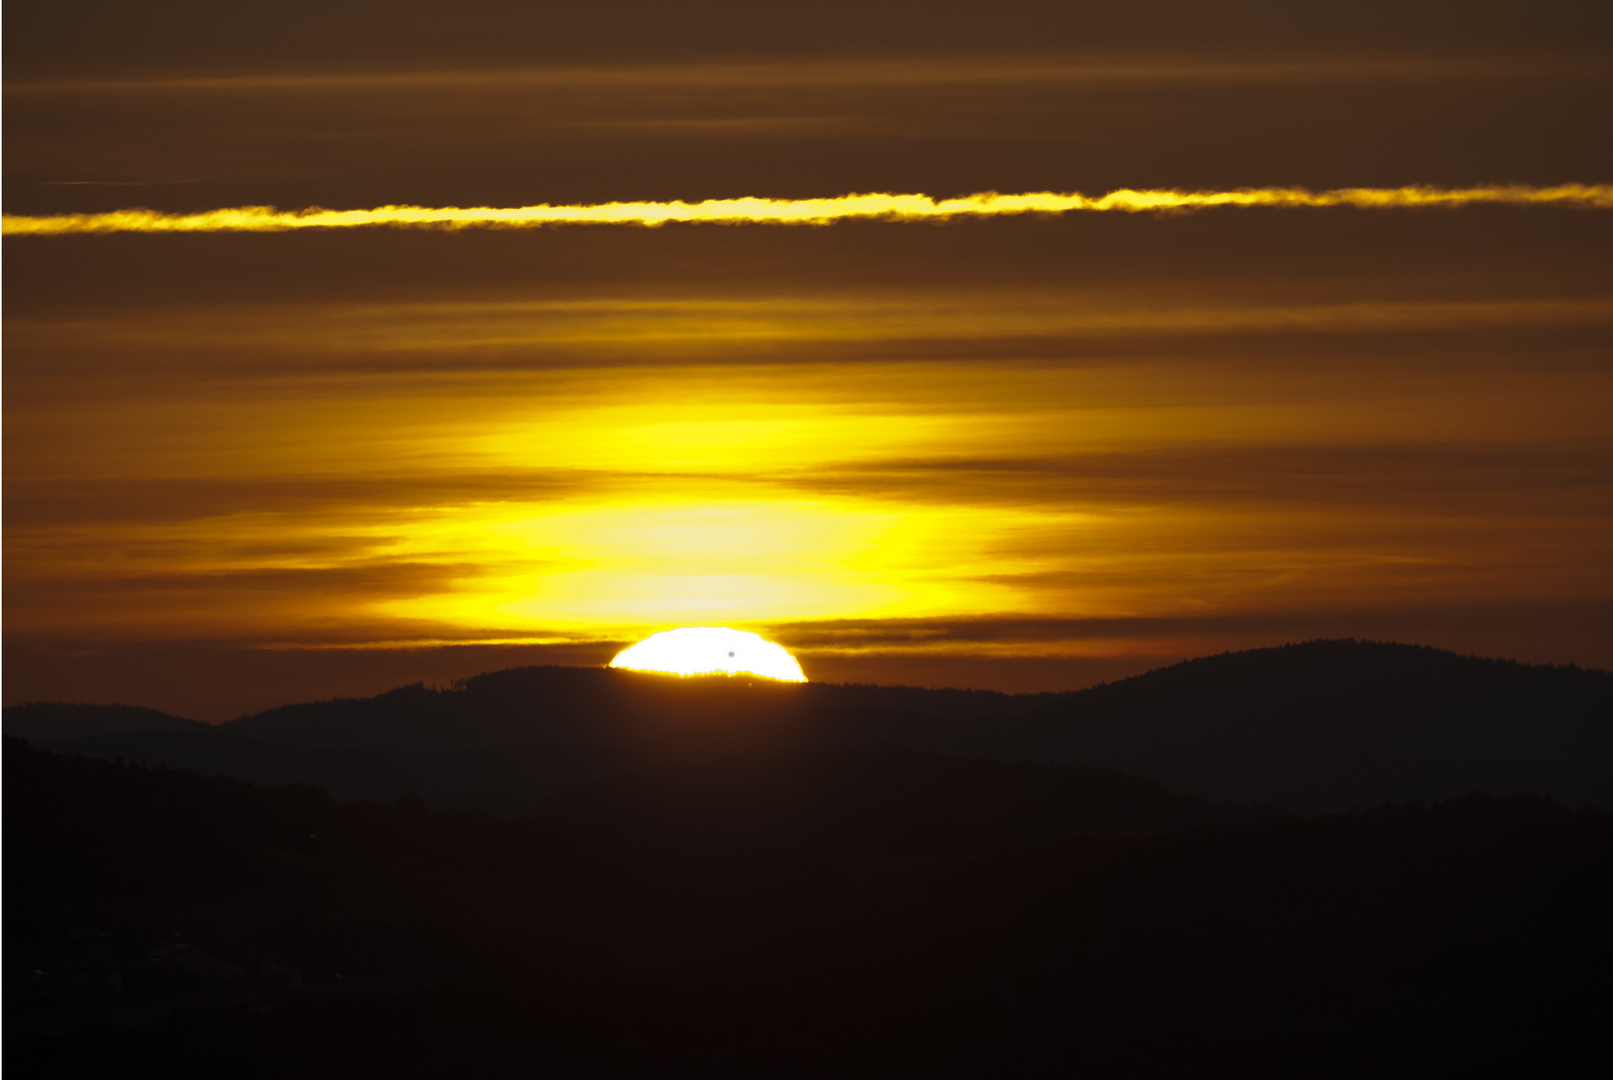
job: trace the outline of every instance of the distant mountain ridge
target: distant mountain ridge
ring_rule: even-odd
[[[260,781],[317,783],[347,797],[395,798],[406,786],[436,799],[517,810],[533,797],[625,767],[712,753],[782,754],[886,743],[936,753],[1116,770],[1154,780],[1181,794],[1316,812],[1397,800],[1449,798],[1471,791],[1548,794],[1565,801],[1613,806],[1613,673],[1474,658],[1420,646],[1332,640],[1214,655],[1073,693],[1013,696],[987,692],[718,679],[682,680],[595,668],[530,667],[489,673],[440,690],[415,685],[373,697],[284,706],[212,728],[128,707],[28,706],[5,710],[5,731],[57,749],[146,760]],[[150,730],[131,728],[135,715],[150,716]]]
[[[1136,772],[1195,795],[1331,810],[1411,798],[1450,798],[1477,791],[1546,793],[1568,801],[1613,805],[1613,672],[1466,657],[1429,647],[1345,641],[1319,641],[1197,659],[1070,695],[1026,717],[1012,755],[1037,761],[1090,764]]]
[[[201,733],[210,727],[202,722],[180,718],[154,709],[125,705],[93,705],[62,703],[30,703],[4,709],[4,733],[37,741],[52,741],[127,733],[162,732]]]
[[[831,724],[852,717],[867,723],[875,716],[901,713],[948,723],[1022,712],[1061,698],[1060,694],[1010,695],[989,691],[830,684],[790,684],[744,677],[681,679],[603,668],[536,666],[488,673],[457,682],[447,689],[430,689],[416,683],[375,697],[283,706],[225,723],[220,730],[239,737],[305,746],[385,746],[389,748],[436,749],[550,743],[615,746],[706,731],[725,739],[775,733],[807,720]]]

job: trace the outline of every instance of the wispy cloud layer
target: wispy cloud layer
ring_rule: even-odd
[[[1314,83],[1419,82],[1468,78],[1511,79],[1547,74],[1594,73],[1595,65],[1581,56],[1523,56],[1500,54],[1460,57],[1303,56],[1270,61],[1174,54],[1119,58],[1105,54],[1021,55],[994,58],[888,57],[877,60],[798,60],[677,64],[551,65],[527,67],[340,72],[313,74],[243,74],[106,79],[64,79],[15,82],[6,87],[7,94],[28,96],[284,94],[441,92],[526,89],[599,90],[647,88],[661,93],[694,87],[749,90],[761,88],[875,87],[1121,85],[1284,85]]]
[[[1586,209],[1613,209],[1613,184],[1570,184],[1547,187],[1498,185],[1457,188],[1406,186],[1395,188],[1342,188],[1318,192],[1296,187],[1245,188],[1225,191],[1183,191],[1172,189],[1120,189],[1100,196],[1051,192],[1014,194],[980,193],[964,197],[938,199],[922,194],[856,194],[814,199],[737,198],[684,202],[614,202],[591,205],[537,205],[514,208],[389,206],[360,210],[305,209],[286,212],[263,206],[233,207],[185,215],[131,208],[107,213],[4,217],[5,235],[28,236],[117,232],[172,233],[254,232],[374,227],[446,229],[504,229],[586,224],[652,227],[674,223],[769,225],[823,225],[855,218],[907,222],[1034,214],[1099,213],[1180,213],[1220,207],[1401,209],[1462,207],[1471,205],[1558,206]]]

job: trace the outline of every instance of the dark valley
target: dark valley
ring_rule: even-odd
[[[1608,817],[1610,682],[1607,673],[1495,663],[1402,646],[1322,642],[1204,659],[1077,694],[1036,696],[656,678],[583,668],[497,672],[441,692],[413,686],[373,699],[291,706],[212,728],[137,709],[34,705],[7,711],[5,765],[7,1063],[22,1075],[81,1076],[104,1070],[253,1075],[634,1074],[667,1068],[769,1075],[970,1075],[1072,1067],[1132,1075],[1597,1075],[1611,1063],[1598,1031],[1613,1005],[1613,818]]]

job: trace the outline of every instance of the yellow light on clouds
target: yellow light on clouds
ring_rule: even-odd
[[[1613,184],[1565,184],[1549,187],[1494,185],[1454,189],[1415,185],[1396,188],[1345,188],[1319,192],[1289,187],[1248,188],[1223,191],[1183,191],[1175,189],[1120,189],[1094,198],[1077,192],[983,193],[944,200],[921,194],[870,193],[811,199],[733,198],[686,202],[639,202],[511,207],[432,207],[392,205],[356,210],[309,209],[282,212],[266,205],[225,208],[192,214],[169,214],[136,207],[107,213],[3,217],[5,235],[44,235],[121,232],[276,232],[312,228],[392,227],[445,229],[486,228],[533,228],[566,224],[610,224],[653,227],[669,223],[820,225],[855,218],[908,221],[1030,214],[1187,212],[1214,207],[1329,208],[1386,209],[1478,205],[1554,205],[1588,209],[1613,209]]]
[[[978,579],[995,565],[989,550],[1007,534],[1040,524],[999,508],[920,506],[887,507],[852,498],[790,499],[760,491],[724,495],[670,487],[616,500],[537,511],[531,504],[498,504],[450,508],[410,525],[391,554],[424,563],[450,559],[487,568],[462,578],[452,591],[380,600],[369,609],[377,616],[465,628],[501,627],[514,632],[553,630],[638,634],[654,623],[730,620],[748,622],[839,617],[847,613],[919,616],[954,610],[995,610],[1020,601],[1019,589]]]

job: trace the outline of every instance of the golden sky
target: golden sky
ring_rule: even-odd
[[[912,193],[955,199],[977,193],[1602,185],[1613,181],[1606,37],[1522,38],[1499,22],[1462,48],[1406,27],[1390,49],[1315,25],[1280,43],[1209,30],[1158,43],[1121,24],[1084,36],[1058,21],[1023,40],[870,36],[861,50],[805,27],[788,51],[760,30],[693,42],[667,25],[613,42],[584,20],[539,47],[465,34],[303,47],[186,23],[214,52],[174,51],[151,26],[71,52],[45,41],[53,15],[29,6],[8,24],[5,285],[5,699],[132,700],[211,719],[313,693],[365,692],[523,662],[602,662],[621,643],[673,625],[720,624],[760,631],[794,649],[809,677],[1035,689],[1072,687],[1181,656],[1324,635],[1394,638],[1535,660],[1613,665],[1613,213],[1591,198],[1423,209],[1302,206],[779,224],[570,225],[516,230],[301,229],[269,233],[17,235],[15,219],[145,209],[177,216],[230,208],[518,207]]]

